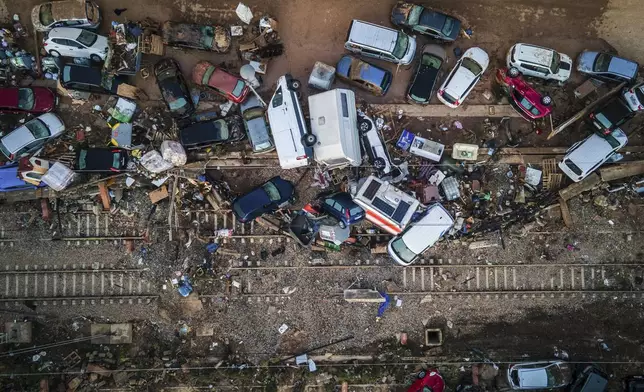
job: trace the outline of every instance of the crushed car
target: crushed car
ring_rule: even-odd
[[[12,162],[37,150],[50,140],[59,136],[65,131],[65,127],[62,121],[58,115],[51,113],[45,113],[25,123],[19,127],[0,138],[0,151]]]
[[[99,7],[93,2],[89,0],[66,0],[62,1],[47,2],[37,5],[32,9],[31,18],[34,28],[38,31],[47,31],[53,28],[60,27],[71,27],[95,29],[99,27],[101,21],[101,17]]]
[[[163,41],[165,45],[173,47],[211,51],[219,53],[225,53],[229,51],[231,46],[231,34],[229,29],[225,26],[213,25],[201,25],[185,23],[180,23],[167,21],[162,25]]]
[[[217,144],[237,142],[241,140],[245,137],[243,121],[239,115],[235,115],[224,118],[193,123],[180,129],[179,134],[180,141],[183,147],[187,150],[195,150],[210,147]]]
[[[344,55],[338,62],[336,66],[336,74],[337,78],[345,82],[366,90],[377,96],[382,96],[386,94],[391,84],[393,77],[392,73],[388,70],[379,67],[370,63],[361,60],[351,55]]]
[[[163,99],[172,116],[176,118],[184,118],[189,116],[194,113],[195,107],[186,82],[179,65],[174,59],[168,58],[164,58],[155,64],[154,69],[154,73],[159,88],[162,94]]]
[[[245,81],[240,77],[236,76],[221,68],[214,65],[207,61],[199,61],[194,67],[192,71],[192,81],[198,85],[210,87],[220,95],[235,103],[242,103],[246,98],[250,90]]]
[[[524,81],[518,69],[514,68],[507,69],[505,68],[498,68],[496,74],[496,81],[509,100],[511,106],[525,119],[530,121],[546,117],[552,113],[552,98],[548,95],[543,95],[536,90],[531,85]]]

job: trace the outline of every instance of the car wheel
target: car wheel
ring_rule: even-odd
[[[93,54],[90,56],[90,60],[94,62],[101,62],[104,60],[101,57],[95,54]]]
[[[372,129],[372,125],[370,121],[364,120],[360,120],[358,124],[358,127],[361,133],[363,134],[367,132]]]
[[[552,104],[552,98],[548,95],[546,95],[541,98],[541,102],[544,106],[548,106]]]
[[[345,229],[346,227],[346,223],[341,220],[338,221],[338,225],[341,229]]]
[[[302,143],[307,147],[311,147],[315,145],[317,141],[317,137],[315,135],[311,134],[307,134],[302,137]]]
[[[385,168],[386,164],[385,159],[380,157],[375,159],[373,164],[376,169],[381,170]]]
[[[512,77],[510,78],[515,78],[519,76],[520,74],[520,73],[519,69],[515,67],[511,67],[508,71],[508,76]]]
[[[50,49],[49,54],[54,57],[59,57],[61,56],[59,52],[55,50],[51,50]]]
[[[298,80],[294,79],[290,81],[288,86],[290,89],[294,89],[296,90],[300,88],[301,86],[301,82]]]

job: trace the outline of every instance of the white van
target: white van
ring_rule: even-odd
[[[366,219],[386,231],[394,235],[400,234],[405,228],[418,208],[420,204],[418,200],[398,189],[389,183],[374,176],[369,176],[364,183],[353,197],[354,202],[363,208],[366,213]]]
[[[308,97],[311,126],[311,133],[316,136],[317,142],[313,147],[315,160],[329,169],[333,169],[348,166],[360,166],[362,162],[357,125],[357,116],[354,91],[345,89],[336,89],[313,95]]]
[[[297,95],[301,83],[293,78],[289,73],[278,78],[276,90],[268,105],[267,112],[271,130],[280,165],[284,169],[291,169],[309,165],[313,152],[312,147],[318,139],[307,131],[305,120]]]
[[[432,246],[452,228],[454,221],[452,217],[441,204],[437,203],[430,206],[421,219],[413,223],[400,235],[389,241],[387,250],[390,256],[400,265],[407,266],[411,264],[419,258],[426,250]]]
[[[358,20],[353,20],[350,26],[345,44],[345,48],[349,51],[362,55],[366,57],[370,57],[402,65],[408,65],[413,61],[417,44],[415,38],[408,35],[401,31],[378,25]]]
[[[627,144],[628,140],[627,136],[621,129],[617,128],[610,135],[600,136],[594,133],[582,141],[575,143],[567,152],[563,159],[558,165],[561,170],[570,178],[577,183],[582,180],[608,160],[615,152],[623,147]]]

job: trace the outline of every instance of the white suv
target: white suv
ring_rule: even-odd
[[[571,74],[572,70],[572,61],[570,57],[564,54],[551,49],[524,43],[518,43],[511,47],[507,55],[507,65],[508,69],[515,67],[524,75],[543,79],[556,81],[560,83],[567,81]]]

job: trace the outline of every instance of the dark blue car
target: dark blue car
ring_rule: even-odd
[[[0,166],[0,192],[8,192],[22,190],[33,189],[37,189],[37,187],[24,181],[18,177],[18,163],[15,164]],[[41,186],[45,186],[45,184],[41,182]]]
[[[251,221],[260,216],[266,213],[272,213],[288,204],[294,196],[294,185],[289,181],[285,180],[278,176],[276,176],[262,185],[235,199],[232,206],[233,211],[239,221],[243,223]]]
[[[341,192],[329,196],[324,199],[322,204],[322,208],[324,211],[338,220],[338,224],[342,229],[349,225],[357,223],[365,218],[365,211],[353,201],[351,195],[345,192]]]

